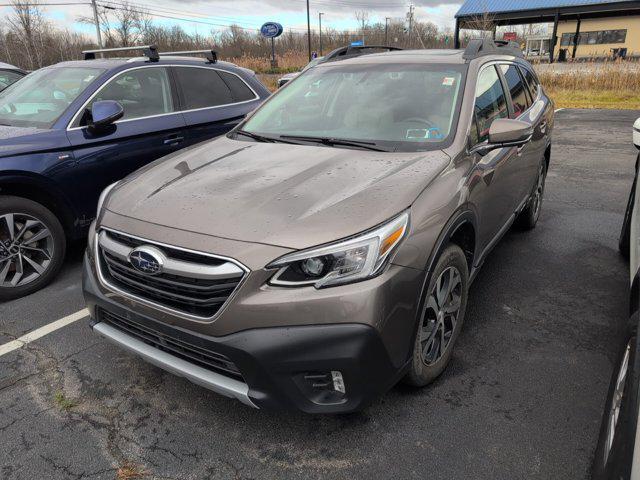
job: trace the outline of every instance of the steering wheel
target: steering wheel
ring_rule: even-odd
[[[410,117],[412,118],[403,119],[402,122],[413,122],[427,124],[425,125],[429,128],[435,128],[436,126],[430,121],[426,119],[418,117]]]

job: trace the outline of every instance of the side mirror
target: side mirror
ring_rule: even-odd
[[[531,125],[525,122],[513,119],[500,118],[493,121],[489,129],[489,137],[488,141],[478,145],[472,149],[472,153],[478,153],[481,155],[485,155],[491,151],[500,148],[519,146],[526,144],[531,138],[533,134],[533,129]]]
[[[640,118],[638,118],[635,122],[633,126],[633,142],[636,147],[636,148],[640,149]]]
[[[97,101],[92,105],[91,109],[92,123],[89,125],[92,130],[99,130],[114,123],[124,115],[124,110],[122,106],[119,102],[112,100],[106,100],[102,101]]]

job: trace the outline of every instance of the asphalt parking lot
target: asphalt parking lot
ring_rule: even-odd
[[[636,152],[631,142],[631,126],[638,112],[567,110],[557,112],[552,156],[541,220],[534,232],[509,232],[490,256],[471,289],[467,319],[450,367],[434,385],[418,391],[399,385],[363,413],[333,417],[258,411],[203,389],[152,366],[92,335],[85,321],[76,322],[0,357],[0,479],[112,478],[142,472],[146,478],[277,479],[289,478],[580,479],[588,477],[615,351],[628,306],[628,267],[617,251],[617,238],[632,177]],[[0,305],[0,345],[83,308],[80,286],[82,245],[73,248],[62,275],[49,288],[25,298]]]

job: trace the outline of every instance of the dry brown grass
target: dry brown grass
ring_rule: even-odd
[[[148,472],[143,468],[129,461],[124,461],[116,471],[116,480],[134,480],[143,478]]]
[[[293,51],[277,56],[278,68],[278,72],[284,73],[297,71],[308,63],[308,58],[306,53],[302,52],[296,52]],[[256,57],[245,55],[240,57],[225,59],[238,65],[255,71],[259,73],[266,73],[272,71],[270,62],[270,58],[260,57]]]

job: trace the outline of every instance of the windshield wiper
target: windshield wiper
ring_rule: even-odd
[[[276,138],[269,137],[253,133],[248,131],[242,130],[238,130],[234,133],[237,135],[241,135],[246,136],[255,140],[259,142],[263,142],[274,143],[278,141]]]
[[[348,146],[366,149],[368,150],[384,152],[389,152],[389,150],[379,146],[374,142],[326,137],[303,136],[289,135],[282,135],[281,138],[303,141],[320,143],[325,145],[332,146],[338,145],[341,146]]]

